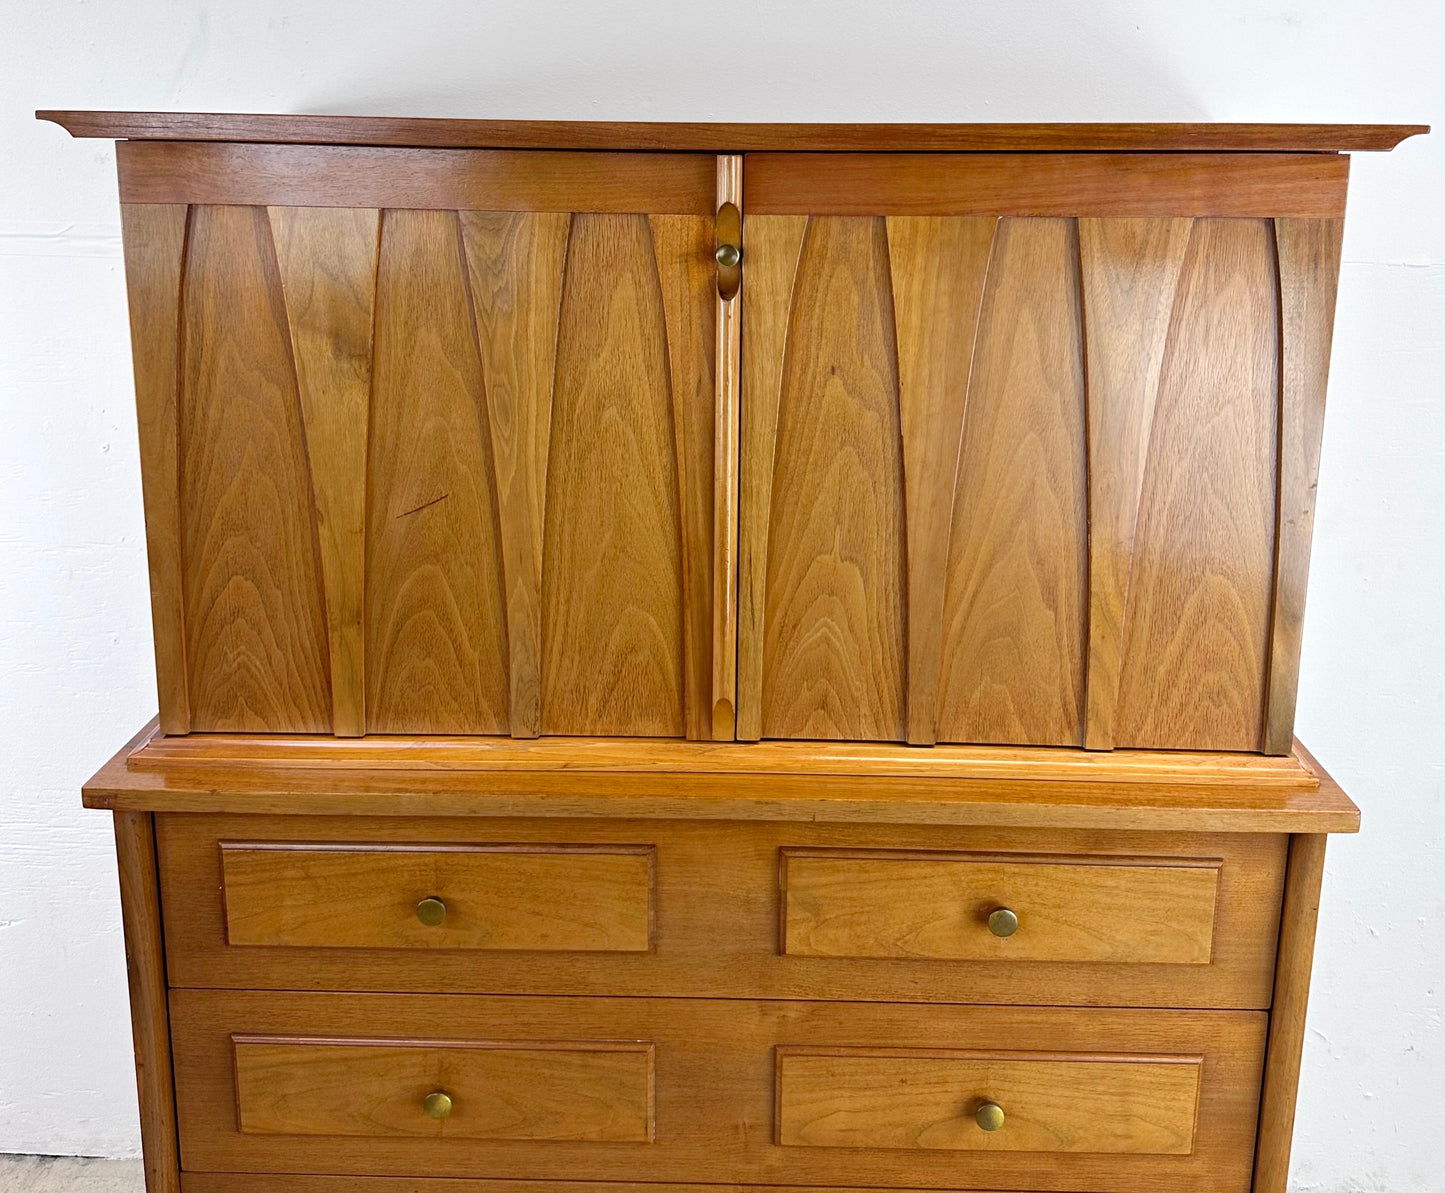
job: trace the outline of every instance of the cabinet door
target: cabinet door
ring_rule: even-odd
[[[715,345],[718,297],[713,249],[718,170],[714,156],[126,142],[119,147],[164,729],[409,734],[605,734],[709,737],[712,720]]]
[[[743,355],[738,736],[1284,751],[1290,746],[1298,644],[1348,161],[1321,155],[755,155],[748,156]]]

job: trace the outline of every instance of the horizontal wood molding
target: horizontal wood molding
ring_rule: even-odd
[[[809,151],[1203,151],[1208,150],[1332,152],[1354,150],[1389,150],[1405,138],[1430,131],[1427,125],[1190,123],[892,123],[839,124],[496,120],[300,115],[45,110],[36,113],[38,119],[58,123],[75,137],[456,147],[670,150],[726,152],[778,149]]]
[[[715,158],[702,154],[579,154],[560,151],[388,148],[330,145],[239,144],[135,141],[116,146],[122,203],[140,204],[210,204],[321,207],[713,215],[715,195]]]
[[[747,207],[752,215],[960,215],[1166,217],[1301,217],[1334,218],[1343,217],[1349,164],[1348,157],[1299,154],[1000,154],[996,155],[759,153],[748,156]]]

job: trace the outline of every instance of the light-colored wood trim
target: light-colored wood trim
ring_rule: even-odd
[[[1294,835],[1289,848],[1273,1006],[1271,1012],[1263,1083],[1253,1193],[1286,1193],[1312,966],[1327,839],[1323,834]]]
[[[749,157],[748,204],[754,214],[842,215],[1105,216],[1273,217],[1282,216],[1342,218],[1348,172],[1348,157],[1292,154],[1020,154],[974,155],[761,153]]]
[[[701,154],[589,153],[463,149],[417,149],[332,146],[130,141],[117,144],[117,156],[122,202],[135,204],[180,203],[379,208],[712,215],[714,209],[715,159]]]
[[[737,708],[738,536],[738,470],[741,360],[742,289],[729,300],[716,300],[716,329],[714,463],[714,528],[712,684],[712,740],[733,741],[736,733]],[[739,155],[724,155],[717,158],[717,206],[730,203],[743,208],[743,158]]]
[[[114,821],[139,1105],[147,1193],[180,1193],[180,1167],[170,1043],[167,990],[153,817],[147,813],[116,811]]]

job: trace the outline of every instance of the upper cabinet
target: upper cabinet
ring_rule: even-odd
[[[753,155],[747,159],[742,418],[738,736],[745,738],[815,738],[1285,752],[1288,748],[1348,160],[1336,155]]]
[[[712,719],[716,160],[710,155],[605,154],[130,142],[119,145],[163,729],[328,733],[710,736]]]

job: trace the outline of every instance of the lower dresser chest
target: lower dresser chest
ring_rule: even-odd
[[[557,769],[546,747],[153,736],[148,730],[91,781],[86,802],[115,810],[151,1193],[509,1193],[764,1186],[1104,1193],[1276,1193],[1284,1188],[1325,833],[1354,830],[1357,811],[1301,748],[1287,757],[969,749],[881,747],[849,763],[802,743],[759,747],[645,743],[592,770]]]

